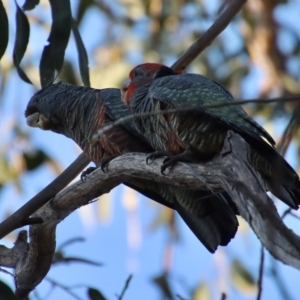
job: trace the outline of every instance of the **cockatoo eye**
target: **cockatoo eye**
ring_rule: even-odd
[[[135,69],[137,70],[134,70],[133,75],[133,80],[135,78],[143,75],[143,71],[139,69]]]

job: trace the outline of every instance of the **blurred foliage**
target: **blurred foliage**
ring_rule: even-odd
[[[106,299],[99,290],[93,288],[89,288],[88,291],[88,295],[90,300],[106,300]]]
[[[97,88],[118,87],[134,65],[145,61],[160,62],[171,65],[212,22],[223,9],[230,4],[232,0],[218,0],[216,6],[204,0],[113,0],[71,0],[71,7],[69,0],[25,0],[21,9],[11,0],[1,0],[0,5],[0,55],[1,75],[0,98],[0,133],[1,137],[0,152],[0,188],[12,184],[18,191],[22,191],[21,177],[49,163],[57,174],[61,169],[47,150],[36,145],[27,129],[17,115],[11,116],[3,115],[4,107],[13,102],[12,98],[7,96],[8,82],[18,82],[21,88],[21,79],[16,79],[17,73],[26,82],[44,86],[55,78],[56,72],[60,72],[60,77],[68,83],[90,85]],[[300,46],[299,25],[280,17],[290,6],[299,7],[299,0],[252,0],[247,2],[241,14],[235,18],[229,28],[190,66],[189,71],[200,73],[222,83],[238,98],[245,98],[250,91],[251,97],[263,97],[284,96],[300,92],[299,80],[300,76]],[[277,132],[276,122],[278,115],[288,121],[296,106],[295,102],[265,106],[258,104],[245,107],[248,113],[268,121],[269,130]],[[231,259],[231,283],[243,294],[253,294],[256,288],[255,281],[245,265],[237,259]],[[162,226],[167,226],[171,237],[179,235],[173,212],[165,208],[158,208],[156,218],[148,225],[153,231]],[[152,280],[165,298],[170,299],[175,297],[164,270]],[[202,280],[191,295],[192,299],[212,299],[210,286]],[[104,195],[105,201],[98,201],[99,220],[108,220],[112,211],[111,207],[110,195]],[[300,156],[300,134],[297,123],[293,118],[292,129],[287,130],[288,142],[294,141],[297,146],[298,160]],[[126,190],[124,206],[129,215],[134,217],[138,213],[136,207],[136,197]],[[104,299],[101,293],[95,289],[89,288],[88,293],[90,299]],[[60,248],[53,261],[62,261],[68,258]],[[74,57],[75,50],[73,43],[77,48],[78,63]],[[137,232],[138,223],[134,223],[133,229]],[[246,226],[243,222],[243,232],[247,231]],[[0,296],[5,288],[0,287]],[[51,18],[47,17],[51,8]],[[86,53],[83,44],[88,48]],[[46,45],[43,49],[39,45]],[[285,150],[289,143],[284,145]]]
[[[13,291],[4,283],[1,280],[0,282],[0,300],[16,300],[18,299],[15,295]]]
[[[197,287],[193,293],[193,300],[207,300],[211,299],[210,293],[209,291],[209,287],[207,283],[203,282],[201,282]]]
[[[238,290],[242,293],[249,296],[254,296],[257,291],[257,287],[256,282],[253,277],[251,273],[249,271],[240,260],[236,259],[234,259],[231,266],[231,274],[233,282],[237,290]]]
[[[153,283],[158,287],[161,292],[162,296],[162,299],[166,299],[170,300],[174,299],[173,293],[169,283],[168,274],[164,272],[164,273],[152,279]]]
[[[1,39],[0,48],[0,59],[1,59],[6,49],[8,42],[8,20],[6,12],[2,2],[1,0],[0,5],[0,29],[1,27],[0,36],[0,41]]]
[[[84,258],[80,257],[68,256],[66,255],[63,249],[67,246],[76,242],[84,242],[84,239],[80,237],[78,238],[73,238],[64,242],[63,244],[58,247],[57,248],[52,260],[52,265],[54,265],[60,263],[75,263],[73,262],[88,264],[94,266],[102,266],[102,263],[97,262]]]

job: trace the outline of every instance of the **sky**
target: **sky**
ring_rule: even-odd
[[[150,281],[162,272],[162,268],[165,246],[170,244],[170,234],[164,226],[152,232],[151,225],[159,208],[143,196],[128,192],[124,192],[127,188],[121,185],[112,191],[108,198],[98,200],[111,202],[111,211],[106,221],[99,220],[100,205],[96,203],[80,208],[59,224],[57,231],[57,246],[74,237],[84,237],[86,241],[73,244],[65,248],[66,255],[80,257],[103,263],[101,267],[90,266],[78,263],[64,264],[52,267],[47,277],[66,286],[79,286],[73,291],[83,299],[87,299],[85,286],[96,287],[109,299],[116,299],[116,294],[120,294],[129,275],[134,274],[124,299],[160,299],[160,293]],[[235,286],[230,285],[230,264],[236,258],[240,259],[256,278],[258,274],[260,247],[260,243],[252,231],[243,230],[242,221],[239,232],[227,247],[220,247],[213,256],[201,244],[181,220],[177,218],[180,234],[179,242],[171,244],[170,282],[173,292],[186,299],[192,290],[201,282],[208,284],[212,299],[220,299],[221,291],[226,293],[229,299],[255,299],[255,294],[242,295]],[[22,126],[27,128],[23,114],[27,103],[35,90],[24,83],[16,76],[11,76],[2,98],[11,100],[1,102],[0,140],[11,134],[9,124],[14,117],[20,119]],[[0,195],[1,212],[14,211],[55,178],[51,168],[40,168],[21,177],[23,193],[19,193],[12,184],[7,185]],[[34,145],[46,150],[64,169],[79,155],[80,151],[73,141],[54,133],[28,128]],[[80,30],[90,57],[95,45],[92,34],[88,34],[92,23],[96,31],[106,21],[99,18],[91,9],[83,21]],[[299,272],[278,262],[280,273],[289,292],[295,299],[298,294]],[[50,292],[51,284],[45,279],[36,290],[42,300],[48,295],[47,299],[75,299],[58,286]],[[274,282],[266,271],[263,287],[263,299],[281,300]],[[253,86],[261,74],[254,68],[243,85],[243,98],[255,97]],[[298,13],[291,5],[278,11],[278,16],[300,29]],[[33,29],[30,43],[36,46],[30,50],[37,54],[41,53],[44,44],[40,42],[42,37],[47,38],[41,30]],[[67,57],[72,60],[78,59],[72,40],[66,52]],[[278,119],[276,131],[278,138],[288,120]],[[299,233],[299,224],[295,219],[287,218],[287,225]],[[290,147],[287,158],[294,167],[297,163],[292,160],[296,148]],[[0,273],[0,279],[13,286],[13,282],[7,275]],[[265,269],[268,270],[272,261],[269,255],[266,255]],[[135,203],[129,214],[128,197],[135,198],[129,203]],[[224,36],[231,36],[231,28],[223,32]],[[286,207],[281,203],[277,203],[281,213]],[[9,49],[11,53],[14,41],[10,39]],[[1,241],[12,247],[12,240]],[[138,58],[132,57],[133,63],[139,63]],[[73,11],[77,1],[71,1]],[[14,29],[11,21],[11,38]],[[283,41],[287,38],[283,33],[282,37]]]

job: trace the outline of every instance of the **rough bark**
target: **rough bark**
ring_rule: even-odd
[[[164,177],[160,172],[160,165],[163,160],[157,160],[147,166],[145,162],[145,155],[133,153],[121,156],[110,162],[108,173],[104,173],[99,169],[88,176],[86,182],[77,182],[62,191],[43,207],[36,212],[33,217],[41,217],[44,223],[30,226],[30,239],[28,248],[23,234],[23,239],[18,238],[18,243],[10,250],[6,248],[0,248],[0,265],[15,268],[16,293],[20,298],[24,297],[40,283],[49,271],[55,249],[55,232],[57,224],[78,208],[89,203],[93,199],[108,192],[124,180],[128,181],[132,178],[137,177],[187,187],[209,189],[216,192],[224,189],[228,192],[237,206],[241,215],[249,224],[265,248],[277,259],[300,270],[300,238],[291,230],[287,228],[280,218],[272,201],[265,192],[265,188],[260,176],[251,166],[248,161],[249,147],[245,141],[236,134],[229,132],[221,153],[209,162],[198,164],[189,164],[181,163],[172,168]],[[16,247],[20,240],[22,247]]]

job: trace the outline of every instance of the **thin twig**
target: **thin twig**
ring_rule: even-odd
[[[241,10],[243,6],[248,0],[236,0],[231,3],[221,14],[218,18],[213,24],[196,42],[192,44],[184,54],[173,64],[171,68],[177,71],[182,71],[186,69],[188,65],[190,65],[201,52],[209,46],[210,46],[213,41],[230,23],[237,13]]]
[[[94,266],[103,266],[103,264],[101,263],[86,259],[77,257],[59,257],[57,258],[54,254],[53,262],[52,260],[52,265],[56,265],[60,263],[72,263],[76,262],[79,263],[83,263],[88,264]]]
[[[126,290],[128,289],[130,281],[131,281],[133,275],[131,274],[130,274],[125,283],[125,285],[120,295],[121,296],[116,295],[118,300],[122,300],[122,299],[124,295]]]
[[[34,289],[33,291],[34,295],[37,300],[42,300],[42,299],[39,294],[38,295],[37,289]],[[43,298],[46,299],[46,297]]]
[[[278,263],[272,256],[271,259],[271,274],[275,282],[275,284],[281,294],[282,298],[280,299],[289,300],[293,300],[293,298],[289,295],[288,290],[285,285],[283,281],[278,273]]]
[[[258,291],[257,298],[255,299],[259,300],[261,299],[262,291],[263,276],[264,268],[264,248],[265,247],[261,246],[261,254],[260,259],[259,274],[258,281],[257,286],[258,284]]]
[[[300,106],[298,105],[296,109],[295,109],[291,119],[290,120],[283,133],[277,147],[279,153],[283,156],[284,156],[291,142],[293,137],[297,131],[299,127],[299,122]]]
[[[298,220],[300,219],[300,217],[294,213],[292,212],[291,211],[290,215]]]
[[[74,293],[70,290],[70,287],[68,287],[59,283],[58,282],[47,277],[45,279],[54,286],[56,286],[60,288],[73,297],[78,300],[83,300],[79,297]]]
[[[6,270],[2,268],[0,268],[0,272],[2,272],[3,273],[11,276],[14,277],[14,274],[13,274]]]
[[[289,214],[291,213],[292,209],[293,208],[288,208],[282,215],[282,217],[281,215],[282,220]]]
[[[227,295],[224,293],[222,293],[221,296],[221,300],[226,300],[227,299]]]
[[[295,213],[292,212],[292,208],[288,208],[283,214],[281,218],[282,218],[282,220],[288,215],[289,215],[297,219],[298,221],[300,218],[300,216],[295,214]]]
[[[100,135],[114,128],[120,124],[124,122],[134,118],[141,117],[151,116],[159,114],[166,114],[189,111],[197,109],[199,111],[204,111],[208,109],[215,109],[217,108],[233,106],[259,102],[260,103],[267,103],[282,102],[280,103],[295,101],[300,100],[300,95],[293,95],[295,96],[283,97],[279,97],[268,99],[252,99],[235,101],[229,102],[225,102],[208,105],[198,106],[191,106],[176,108],[160,111],[151,112],[147,112],[136,114],[129,115],[125,117],[120,118],[116,121],[109,124],[105,126],[94,134],[92,138],[92,142],[96,143],[99,141]]]
[[[74,237],[76,238],[72,238],[64,242],[58,247],[56,251],[60,251],[65,247],[73,243],[78,242],[83,242],[86,240],[82,237]]]

